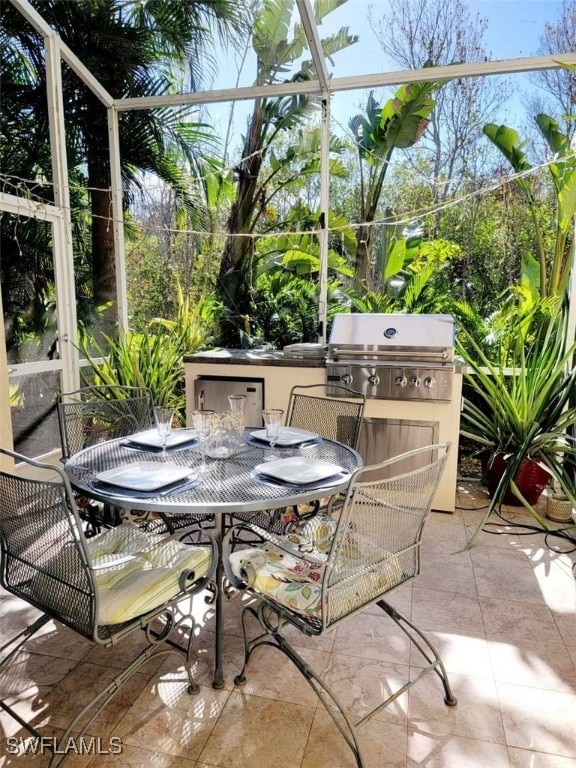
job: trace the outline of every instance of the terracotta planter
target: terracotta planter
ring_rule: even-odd
[[[549,481],[550,477],[549,473],[537,463],[530,459],[524,459],[516,473],[514,481],[523,496],[530,505],[536,504]],[[486,469],[486,484],[491,497],[495,494],[498,484],[506,469],[507,461],[504,453],[495,454],[494,460]],[[521,501],[513,495],[512,491],[508,488],[504,494],[503,503],[515,506],[522,506]]]

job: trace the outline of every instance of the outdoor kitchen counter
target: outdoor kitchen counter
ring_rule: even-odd
[[[262,388],[262,408],[278,408],[286,411],[291,388],[295,385],[325,384],[326,364],[324,358],[309,358],[305,359],[285,357],[282,351],[265,349],[251,350],[214,349],[184,357],[185,368],[187,423],[191,423],[191,411],[195,409],[195,383],[198,378],[207,379],[206,388],[210,388],[210,380],[223,380],[233,386],[234,381],[257,382]],[[453,446],[433,508],[450,512],[454,511],[455,503],[461,395],[463,368],[457,360],[451,401],[405,401],[368,398],[365,413],[366,421],[376,423],[383,419],[400,424],[405,421],[406,428],[403,434],[412,434],[416,431],[423,435],[421,443],[451,441]],[[366,436],[369,446],[375,441],[384,445],[387,441],[367,431]],[[436,432],[428,438],[427,431],[430,425],[436,425]],[[359,447],[361,455],[365,448]],[[262,426],[260,423],[247,426]]]
[[[324,384],[326,375],[324,358],[286,358],[282,351],[265,349],[256,350],[216,349],[184,356],[186,395],[187,423],[191,423],[190,412],[196,408],[194,391],[195,381],[200,378],[215,380],[257,382],[262,386],[262,408],[277,408],[286,410],[292,385]],[[251,424],[248,426],[263,426],[260,424]]]
[[[184,356],[184,363],[204,364],[206,363],[219,365],[226,364],[231,365],[278,366],[296,368],[325,368],[325,358],[286,358],[281,350],[263,349],[248,350],[230,349],[215,349]]]

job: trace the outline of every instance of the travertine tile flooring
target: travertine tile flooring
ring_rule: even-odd
[[[434,512],[425,533],[422,574],[418,580],[394,594],[391,601],[430,635],[442,651],[459,706],[445,707],[440,682],[431,674],[359,731],[369,768],[576,768],[576,585],[572,569],[576,554],[550,551],[542,534],[524,535],[525,530],[499,525],[500,536],[483,533],[474,549],[461,551],[480,518],[486,497],[478,486],[459,484],[458,510],[453,516]],[[199,696],[187,696],[184,676],[175,655],[144,666],[90,729],[106,750],[112,736],[122,739],[122,755],[72,756],[67,766],[150,768],[354,768],[352,755],[309,687],[279,652],[266,648],[256,653],[245,688],[234,688],[233,677],[241,666],[242,646],[239,618],[241,599],[226,605],[225,641],[226,689],[217,692],[210,687],[213,609],[197,599],[197,608],[204,624],[197,639],[196,679],[202,684]],[[37,725],[58,731],[79,700],[85,701],[89,689],[111,678],[125,658],[126,647],[111,651],[95,650],[62,627],[50,626],[15,666],[0,677],[0,694],[18,702],[19,712],[32,714]],[[290,633],[305,658],[328,678],[353,713],[360,716],[371,700],[405,677],[407,666],[419,666],[421,658],[375,609],[371,609],[325,638],[311,641]],[[48,758],[10,755],[6,738],[23,733],[12,718],[0,713],[0,766],[43,768]],[[0,638],[29,620],[34,611],[6,594],[0,596]],[[531,523],[524,511],[510,508],[508,520]],[[568,544],[551,539],[550,544],[566,552]]]

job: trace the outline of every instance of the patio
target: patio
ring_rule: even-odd
[[[476,525],[487,494],[477,485],[459,483],[456,514],[433,513],[425,531],[422,574],[413,587],[403,588],[391,600],[431,636],[442,652],[458,702],[456,709],[444,706],[439,680],[430,675],[361,730],[362,745],[370,768],[576,768],[574,725],[576,717],[576,583],[572,572],[576,553],[557,554],[546,547],[542,533],[528,536],[503,525],[494,529],[503,535],[482,534],[472,551],[459,552]],[[184,679],[170,656],[158,670],[148,664],[107,708],[91,730],[100,740],[101,751],[114,751],[113,735],[122,741],[122,754],[71,756],[65,765],[103,768],[107,765],[162,768],[232,768],[353,768],[352,756],[310,689],[282,655],[271,649],[259,649],[245,688],[234,688],[232,678],[241,665],[240,599],[227,604],[224,643],[227,683],[224,691],[211,688],[212,608],[196,601],[205,621],[198,638],[198,658],[195,673],[202,692],[194,698],[186,695]],[[32,644],[31,652],[0,679],[2,696],[13,690],[23,712],[36,712],[36,724],[57,730],[79,690],[85,700],[88,688],[114,672],[113,652],[94,649],[60,626],[53,628]],[[420,664],[417,656],[407,657],[405,639],[381,621],[386,631],[380,634],[370,608],[360,620],[344,625],[322,641],[292,637],[315,668],[326,671],[336,691],[344,692],[347,706],[360,716],[373,691],[403,677],[403,666]],[[0,766],[47,766],[48,756],[14,756],[5,738],[22,735],[13,719],[1,714]],[[4,594],[0,598],[1,636],[30,620],[33,609]],[[523,509],[505,508],[509,521],[531,524]]]

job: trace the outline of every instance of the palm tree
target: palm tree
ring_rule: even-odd
[[[212,46],[216,36],[226,45],[243,29],[245,6],[237,0],[165,0],[145,3],[122,0],[85,0],[81,2],[30,0],[35,7],[114,98],[158,95],[179,91],[184,67],[192,89],[199,86],[204,72],[215,68]],[[189,176],[197,176],[204,166],[203,153],[213,145],[213,135],[204,125],[192,122],[190,109],[178,108],[123,113],[120,123],[120,148],[124,190],[127,203],[146,184],[147,174],[153,174],[173,187],[184,205],[201,223],[202,211]],[[92,269],[94,300],[97,307],[115,300],[114,252],[110,217],[111,199],[107,117],[104,107],[67,67],[63,69],[64,100],[68,132],[67,139],[71,167],[85,169],[91,214]],[[47,124],[45,99],[44,48],[42,36],[30,28],[11,4],[3,4],[2,52],[10,52],[12,61],[23,61],[33,75],[31,92],[35,98],[27,107],[41,126]],[[3,111],[9,110],[11,102],[4,99]],[[187,164],[190,174],[183,168],[182,157]],[[42,170],[50,178],[49,169]]]
[[[385,179],[394,150],[411,148],[424,134],[435,103],[430,95],[444,85],[439,80],[420,83],[411,83],[400,87],[392,97],[381,108],[371,93],[366,107],[366,115],[358,114],[350,120],[349,125],[356,139],[360,163],[360,226],[358,230],[355,260],[355,290],[360,295],[366,290],[368,279],[368,269],[373,227]]]
[[[243,145],[243,159],[236,169],[236,198],[229,215],[227,227],[228,237],[219,273],[218,290],[225,304],[234,315],[229,329],[230,335],[224,329],[221,341],[234,345],[238,344],[237,319],[250,314],[251,306],[250,288],[253,269],[254,245],[253,235],[270,199],[270,190],[261,178],[263,165],[277,138],[286,131],[294,131],[318,105],[315,99],[306,94],[273,98],[259,98],[255,100]],[[301,24],[291,24],[295,0],[265,0],[256,11],[251,41],[257,60],[256,85],[287,82],[287,73],[298,64],[298,69],[289,79],[293,82],[310,79],[314,73],[312,61],[300,60],[307,50],[306,34]],[[347,27],[322,40],[323,54],[328,57],[356,42],[358,37],[348,34]],[[315,0],[314,13],[317,24],[339,4]],[[298,159],[294,150],[292,160]]]

